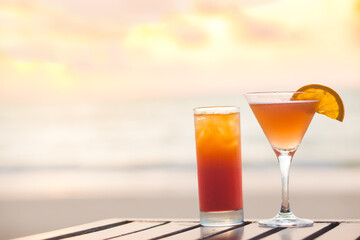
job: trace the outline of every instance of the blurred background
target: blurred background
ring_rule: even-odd
[[[275,155],[241,94],[248,91],[295,90],[306,84],[315,83],[326,85],[336,90],[344,100],[346,115],[343,123],[318,115],[314,119],[294,158],[290,180],[290,199],[293,211],[301,217],[316,219],[360,219],[360,0],[164,0],[110,0],[106,1],[64,0],[0,0],[0,240],[48,231],[107,218],[198,218],[198,210],[195,147],[192,109],[199,106],[218,105],[239,105],[241,110],[244,209],[246,219],[270,218],[278,212],[281,199],[280,175]]]

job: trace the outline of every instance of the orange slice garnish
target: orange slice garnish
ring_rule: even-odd
[[[345,112],[343,102],[338,93],[329,87],[317,84],[312,84],[301,87],[297,92],[303,92],[294,94],[292,98],[298,100],[320,100],[316,110],[317,113],[325,115],[330,118],[335,119],[342,122],[344,118]]]

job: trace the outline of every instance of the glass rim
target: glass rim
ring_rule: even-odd
[[[204,107],[197,107],[193,109],[194,114],[224,114],[239,113],[240,111],[240,107],[236,106],[206,106]]]
[[[290,101],[293,102],[300,102],[300,101],[304,102],[315,101],[320,102],[321,98],[326,94],[322,91],[318,91],[314,90],[316,91],[274,91],[254,92],[250,92],[243,94],[243,95],[249,104],[260,103],[282,103]],[[310,98],[302,98],[301,95],[303,94],[305,95],[310,94]],[[300,98],[297,98],[298,95],[300,95]]]
[[[285,94],[290,93],[288,94],[293,93],[291,94],[298,93],[323,93],[322,91],[318,91],[314,90],[315,91],[265,91],[253,92],[249,92],[242,94],[245,95],[250,95],[267,94]]]

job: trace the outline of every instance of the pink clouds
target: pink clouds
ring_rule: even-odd
[[[132,96],[176,94],[192,94],[193,89],[203,85],[206,81],[208,91],[217,91],[222,83],[223,92],[244,87],[272,85],[287,86],[312,76],[326,80],[336,75],[346,75],[347,79],[341,80],[338,84],[357,85],[354,80],[359,74],[357,61],[360,57],[354,50],[357,46],[348,35],[346,21],[345,11],[340,10],[332,15],[323,14],[321,20],[317,16],[323,9],[320,3],[313,14],[303,18],[300,13],[307,12],[311,1],[303,1],[304,8],[296,9],[286,1],[259,1],[255,4],[244,1],[174,1],[158,0],[149,2],[137,1],[51,1],[39,0],[37,1],[7,1],[1,3],[0,20],[0,64],[7,67],[0,72],[0,76],[11,96],[24,95],[19,86],[27,86],[29,96],[47,96],[67,94],[94,96]],[[335,22],[332,32],[322,31],[319,27],[327,20]],[[337,40],[337,45],[330,47],[326,45]],[[354,27],[353,33],[360,32]]]

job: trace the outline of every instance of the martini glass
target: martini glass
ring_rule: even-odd
[[[280,167],[282,186],[282,201],[280,211],[274,218],[266,220],[259,221],[259,226],[270,227],[307,227],[313,225],[313,221],[305,219],[297,218],[290,209],[289,202],[289,172],[293,156],[298,148],[316,111],[315,110],[320,101],[316,100],[297,100],[292,97],[301,92],[292,92],[255,92],[245,94],[246,99],[272,147],[277,157]]]

